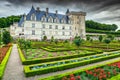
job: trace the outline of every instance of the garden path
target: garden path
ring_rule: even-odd
[[[100,64],[104,64],[104,63],[119,59],[120,59],[120,57],[118,58],[116,58],[108,60],[95,63],[83,66],[70,69],[69,69],[62,71],[54,72],[42,75],[38,75],[31,77],[26,78],[24,75],[23,70],[23,65],[21,63],[18,52],[16,44],[14,44],[13,47],[12,52],[9,59],[8,63],[6,67],[5,73],[3,77],[3,80],[39,80],[37,79],[51,76],[58,74],[64,73],[67,72],[71,72],[75,70],[78,70],[89,67]]]
[[[3,80],[27,80],[23,78],[25,78],[24,75],[23,71],[23,67],[20,60],[17,48],[16,44],[14,44],[12,50],[12,51],[7,64],[6,67],[5,74],[4,72]]]

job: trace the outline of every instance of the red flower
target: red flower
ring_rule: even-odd
[[[81,76],[77,76],[77,79],[81,79]]]
[[[75,78],[73,77],[71,77],[70,80],[75,80]]]

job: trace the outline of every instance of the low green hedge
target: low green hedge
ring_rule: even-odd
[[[115,76],[110,78],[110,79],[107,80],[120,80],[120,74],[119,74]]]
[[[6,54],[6,55],[0,65],[0,80],[2,80],[2,76],[3,77],[6,66],[7,63],[12,49],[12,47],[10,47]]]
[[[48,73],[53,72],[59,71],[72,68],[85,65],[93,63],[102,61],[113,58],[118,57],[120,56],[120,54],[115,54],[111,55],[102,57],[89,60],[86,60],[78,62],[71,63],[67,64],[62,64],[64,65],[50,67],[41,69],[34,70],[30,70],[30,67],[32,67],[36,65],[24,66],[24,70],[26,77],[37,75]],[[38,64],[38,66],[40,65],[42,64]]]
[[[28,65],[40,63],[48,62],[52,61],[56,61],[66,59],[74,58],[86,56],[95,54],[99,54],[103,52],[93,52],[86,54],[78,54],[65,56],[54,57],[48,58],[41,58],[30,60],[26,60],[20,48],[18,47],[19,54],[23,65]]]
[[[79,70],[79,69],[74,71],[68,72],[61,74],[57,74],[53,76],[50,76],[45,78],[41,78],[38,80],[63,80],[61,79],[65,76],[69,76],[71,74],[79,74],[84,71],[89,70],[100,67],[104,66],[108,64],[114,63],[120,61],[120,57],[119,59],[108,62],[107,62],[103,64],[99,64],[94,66],[89,66],[91,67],[85,68],[83,66],[83,68]],[[116,79],[111,79],[114,80],[118,80]]]

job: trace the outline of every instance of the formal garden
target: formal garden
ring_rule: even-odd
[[[118,40],[114,40],[114,36],[112,35],[108,35],[104,37],[103,36],[99,36],[99,40],[93,40],[88,36],[86,41],[81,39],[80,37],[77,37],[73,40],[57,40],[52,38],[51,40],[43,39],[43,41],[33,41],[21,39],[18,40],[18,49],[19,53],[22,63],[24,66],[24,73],[26,77],[30,77],[38,75],[42,75],[47,74],[53,72],[62,71],[64,70],[82,66],[99,62],[107,60],[116,58],[120,56],[120,41]],[[61,74],[45,78],[39,79],[42,80],[106,80],[118,75],[120,70],[119,69],[119,59],[111,62],[106,63],[101,65],[97,65],[92,67],[88,67],[88,68],[75,71],[74,72]]]

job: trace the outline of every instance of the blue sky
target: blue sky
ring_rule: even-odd
[[[4,17],[12,15],[20,15],[26,13],[26,14],[30,11],[32,4],[36,9],[36,7],[40,7],[41,10],[45,10],[47,6],[48,8],[49,6],[49,11],[51,12],[55,12],[55,10],[58,10],[58,13],[63,14],[64,14],[69,7],[70,11],[83,11],[87,13],[86,20],[93,20],[98,22],[112,24],[117,24],[120,28],[120,0],[90,0],[92,1],[88,0],[0,0],[0,17]]]

